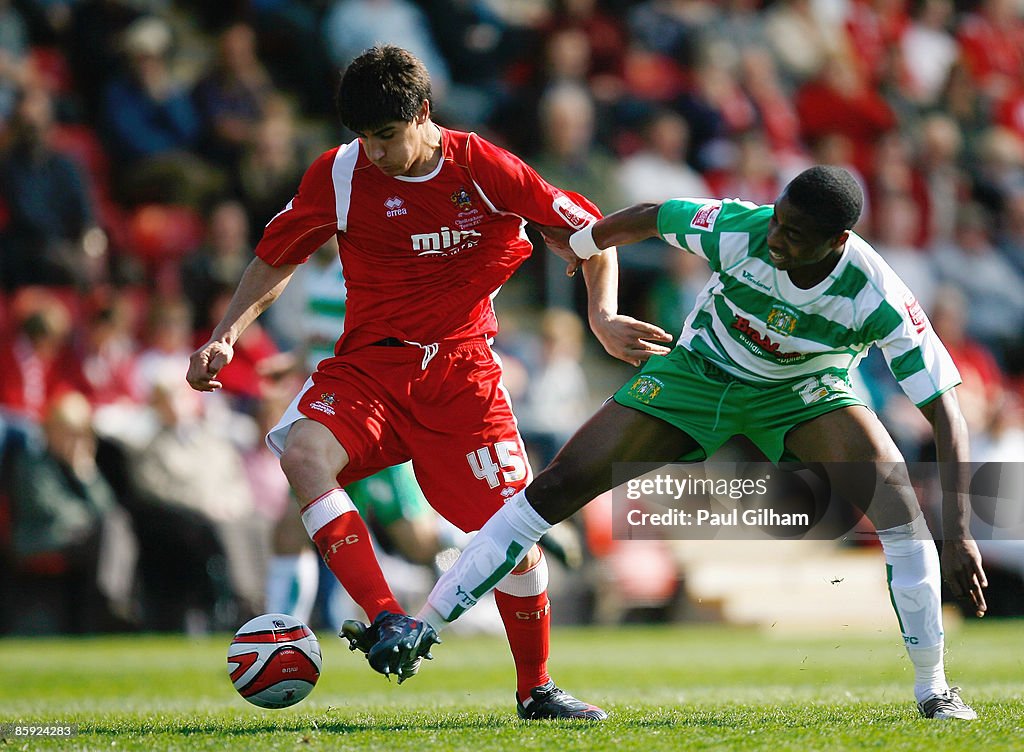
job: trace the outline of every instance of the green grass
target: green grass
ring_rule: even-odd
[[[449,637],[417,677],[400,687],[375,674],[333,636],[323,633],[324,669],[319,685],[307,700],[282,712],[251,707],[235,694],[226,677],[227,636],[198,640],[170,637],[0,640],[0,722],[79,723],[78,737],[60,741],[0,740],[0,749],[151,750],[474,750],[522,749],[540,752],[585,749],[656,752],[660,750],[705,749],[832,750],[836,749],[933,750],[1021,749],[1024,741],[1024,622],[971,623],[948,638],[947,670],[982,717],[975,723],[926,722],[918,718],[910,694],[912,671],[894,631],[877,635],[786,636],[718,627],[679,627],[555,630],[552,669],[561,686],[608,709],[613,717],[603,725],[527,724],[515,719],[511,662],[503,639]]]

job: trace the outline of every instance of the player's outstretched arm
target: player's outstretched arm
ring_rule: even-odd
[[[618,269],[616,248],[609,248],[603,253],[588,260],[582,267],[588,290],[588,318],[592,330],[607,352],[612,356],[636,366],[645,362],[653,355],[665,355],[671,350],[662,343],[672,342],[673,337],[658,326],[617,313],[618,295]]]
[[[191,355],[186,379],[192,388],[201,391],[213,391],[223,386],[216,378],[219,372],[233,358],[233,345],[244,330],[279,297],[295,270],[296,265],[285,265],[274,267],[257,257],[248,265],[223,317],[214,330],[209,341]]]
[[[967,430],[954,387],[920,408],[933,427],[943,496],[942,507],[943,546],[941,560],[943,573],[955,597],[970,600],[977,616],[982,617],[987,609],[983,591],[987,582],[977,544],[971,537],[968,469],[969,439]]]
[[[551,250],[568,264],[566,271],[570,277],[582,266],[588,289],[588,318],[595,335],[612,356],[636,366],[646,361],[653,355],[665,355],[670,349],[661,343],[672,342],[672,336],[659,327],[618,313],[618,270],[616,245],[630,243],[656,236],[659,204],[637,204],[609,215],[572,235],[565,228],[538,226]]]

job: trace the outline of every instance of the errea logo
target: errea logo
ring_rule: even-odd
[[[408,210],[404,206],[404,200],[396,195],[387,199],[384,203],[386,210],[386,216],[390,218],[393,217],[408,214]]]

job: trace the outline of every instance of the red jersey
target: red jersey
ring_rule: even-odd
[[[338,355],[390,336],[422,344],[494,334],[498,328],[491,299],[533,249],[524,232],[525,220],[580,229],[601,215],[595,206],[583,197],[551,186],[519,158],[473,134],[440,128],[442,156],[433,172],[422,177],[387,176],[371,163],[358,140],[325,152],[308,169],[293,200],[269,222],[255,254],[272,266],[302,263],[333,234],[337,234],[348,294],[345,329],[335,348]]]

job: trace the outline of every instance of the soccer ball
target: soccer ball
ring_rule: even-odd
[[[258,616],[244,624],[236,633],[230,645],[227,658],[229,675],[234,687],[245,700],[260,707],[277,709],[291,706],[301,701],[312,691],[319,677],[322,661],[320,646],[316,636],[304,623],[292,616],[277,613]]]

